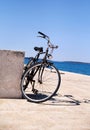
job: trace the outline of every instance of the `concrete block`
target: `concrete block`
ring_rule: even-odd
[[[24,52],[15,51],[5,50],[0,50],[0,98],[21,98],[22,96],[20,85],[22,73],[23,73],[24,61]]]

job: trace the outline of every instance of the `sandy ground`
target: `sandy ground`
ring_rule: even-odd
[[[54,97],[50,100],[46,102],[41,104],[37,104],[28,102],[24,99],[0,99],[0,130],[90,130],[90,76],[88,76],[77,74],[66,72],[62,72],[61,75],[62,81],[61,86],[56,96]]]

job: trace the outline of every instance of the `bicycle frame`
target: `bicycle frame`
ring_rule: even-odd
[[[35,47],[34,50],[38,52],[37,53],[35,57],[31,57],[29,61],[25,67],[24,70],[22,77],[21,84],[22,91],[23,95],[28,101],[35,102],[37,103],[46,101],[51,98],[51,97],[55,95],[55,94],[58,90],[60,85],[61,80],[59,72],[57,69],[50,60],[49,60],[52,55],[54,49],[58,48],[58,46],[54,46],[50,41],[49,37],[46,35],[40,32],[37,32],[41,35],[39,37],[43,38],[47,40],[47,47],[45,51],[44,52],[42,47]],[[57,81],[56,82],[52,82],[52,77],[53,75],[53,80]],[[43,58],[40,59],[40,55],[43,55]]]

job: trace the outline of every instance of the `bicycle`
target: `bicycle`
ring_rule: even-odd
[[[53,50],[58,48],[59,47],[54,45],[50,42],[50,38],[48,36],[41,32],[37,32],[41,35],[39,37],[43,38],[47,40],[47,45],[48,45],[45,52],[44,50],[43,52],[43,48],[41,47],[35,47],[34,50],[39,52],[37,54],[34,58],[32,57],[31,59],[26,66],[25,66],[23,75],[21,81],[21,88],[23,97],[27,99],[29,101],[36,103],[38,103],[46,101],[53,97],[57,92],[60,86],[61,80],[60,72],[58,70],[53,64],[52,62],[48,60],[48,59],[52,57]],[[39,58],[41,54],[44,54],[44,56],[39,62]],[[51,49],[51,51],[49,54],[49,49]]]

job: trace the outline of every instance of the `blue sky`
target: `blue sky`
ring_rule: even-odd
[[[56,50],[55,50],[53,54],[54,60],[59,61],[73,61],[90,62],[90,0],[0,0],[0,49],[3,50],[10,50],[25,51],[25,55],[28,56],[33,56],[36,54],[33,49],[34,46],[43,46],[45,49],[46,45],[45,40],[43,40],[39,38],[37,38],[37,32],[40,31],[50,36],[51,40],[53,43],[58,45],[60,47]]]

